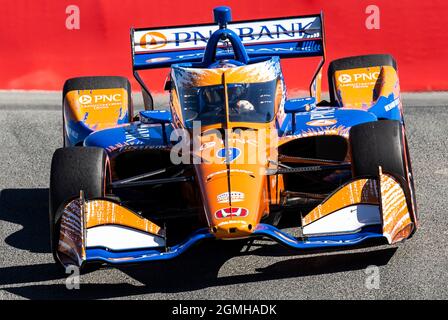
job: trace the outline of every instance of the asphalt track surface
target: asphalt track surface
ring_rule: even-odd
[[[59,95],[17,93],[0,93],[0,218],[0,299],[260,299],[448,299],[448,146],[448,95],[405,95],[405,115],[415,178],[418,205],[422,226],[412,239],[396,247],[383,246],[325,253],[299,254],[268,241],[256,241],[251,248],[227,242],[210,242],[201,244],[175,260],[120,269],[101,269],[81,276],[79,290],[67,290],[65,275],[56,268],[49,252],[48,191],[50,163],[53,151],[61,145],[61,116]],[[365,269],[372,264],[379,267],[379,288],[368,288],[370,273]]]

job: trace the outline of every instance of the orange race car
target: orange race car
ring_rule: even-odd
[[[324,36],[322,14],[255,21],[231,22],[230,8],[220,6],[214,10],[215,24],[131,30],[131,39],[134,76],[142,86],[146,109],[133,116],[130,83],[122,77],[81,77],[67,80],[63,92],[64,147],[55,151],[51,165],[50,212],[52,248],[56,260],[64,265],[82,266],[91,262],[116,265],[174,258],[201,240],[266,237],[297,250],[350,246],[372,239],[382,239],[390,245],[408,238],[415,232],[418,224],[411,166],[405,132],[396,63],[390,55],[371,55],[343,58],[330,63],[328,74],[331,101],[322,101],[320,95],[321,70],[325,60]],[[280,63],[281,58],[323,57],[310,86],[310,96],[288,100]],[[170,110],[154,110],[152,97],[138,72],[143,69],[171,67],[165,88],[170,94]],[[286,216],[295,226],[294,236],[283,231],[278,224]]]

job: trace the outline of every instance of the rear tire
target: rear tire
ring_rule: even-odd
[[[51,238],[51,248],[56,261],[58,261],[56,251],[59,237],[61,213],[58,209],[69,200],[80,195],[82,189],[86,198],[105,197],[107,184],[110,178],[108,155],[103,149],[94,147],[69,147],[57,149],[53,155],[51,166],[49,197],[49,214]]]

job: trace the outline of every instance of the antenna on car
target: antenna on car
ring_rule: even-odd
[[[229,7],[225,6],[220,6],[213,9],[215,23],[219,23],[218,24],[221,30],[227,28],[227,24],[232,21],[231,10]]]

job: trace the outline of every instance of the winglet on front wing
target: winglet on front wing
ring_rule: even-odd
[[[60,234],[57,253],[59,259],[63,265],[74,265],[81,267],[85,262],[97,261],[112,264],[130,263],[173,258],[181,253],[194,243],[210,235],[207,230],[200,230],[183,243],[168,249],[166,245],[164,230],[154,223],[142,217],[128,209],[110,200],[100,199],[85,201],[82,196],[67,203],[61,210],[63,210],[61,219]]]
[[[355,233],[364,227],[375,226],[381,226],[382,236],[386,238],[391,245],[409,237],[412,233],[415,227],[412,217],[412,203],[407,201],[405,189],[409,187],[389,173],[383,173],[379,167],[379,178],[364,178],[351,181],[340,188],[302,219],[303,232],[304,236],[313,236],[335,234],[346,234]]]
[[[254,231],[253,236],[265,236],[294,249],[326,248],[351,246],[359,244],[370,239],[386,239],[390,245],[410,237],[416,225],[413,220],[413,205],[411,201],[407,201],[405,189],[407,185],[399,179],[390,174],[381,172],[380,168],[379,178],[365,178],[353,180],[342,186],[302,219],[302,229],[303,237],[296,238],[268,224],[259,224]]]

